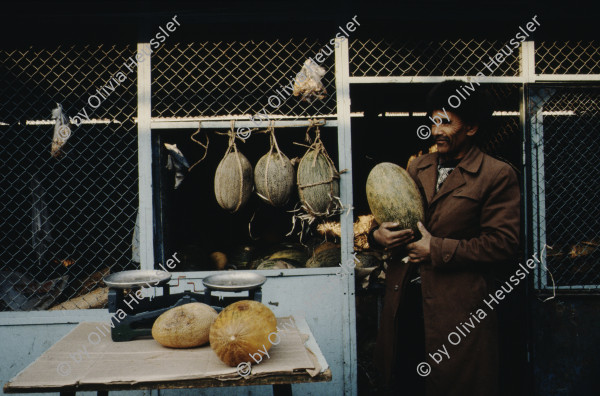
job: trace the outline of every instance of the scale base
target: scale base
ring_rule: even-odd
[[[248,296],[213,296],[210,289],[205,289],[205,293],[193,293],[188,291],[176,294],[170,294],[167,286],[163,288],[163,296],[159,296],[137,300],[137,304],[130,299],[129,303],[131,307],[125,303],[124,289],[109,288],[108,303],[109,313],[115,314],[120,309],[128,315],[120,319],[114,314],[111,320],[111,337],[114,342],[130,341],[136,338],[151,336],[152,327],[156,318],[169,309],[189,303],[198,302],[209,305],[219,313],[227,306],[237,301],[248,300],[262,301],[262,291],[260,287],[248,291]],[[129,294],[134,293],[133,289]]]

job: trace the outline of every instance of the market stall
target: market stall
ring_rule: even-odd
[[[116,294],[102,279],[125,270],[170,272],[170,295],[206,295],[204,279],[224,273],[259,273],[267,278],[260,291],[260,301],[279,317],[302,316],[332,372],[321,382],[293,383],[297,394],[354,394],[374,390],[376,373],[371,364],[385,274],[384,256],[369,249],[365,234],[374,223],[365,190],[368,175],[377,163],[391,162],[404,167],[415,157],[430,150],[431,143],[419,137],[418,126],[429,123],[423,109],[424,96],[432,84],[451,77],[490,91],[498,103],[494,117],[499,131],[485,148],[519,168],[527,214],[525,255],[552,244],[547,256],[550,270],[536,269],[533,289],[544,294],[594,291],[599,280],[592,266],[598,254],[596,232],[583,197],[594,196],[593,183],[581,183],[568,192],[561,187],[571,182],[594,154],[597,107],[597,49],[597,44],[532,39],[507,56],[489,76],[484,65],[514,36],[482,39],[379,39],[372,28],[361,37],[328,41],[312,39],[267,39],[199,40],[194,34],[178,40],[188,19],[171,17],[159,26],[173,35],[158,47],[149,40],[136,44],[63,46],[1,51],[5,101],[0,131],[7,145],[4,218],[9,227],[3,237],[1,289],[0,337],[7,355],[15,357],[0,364],[2,380],[7,382],[81,322],[111,323]],[[322,163],[325,177],[304,181],[271,183],[269,169],[285,175],[291,165],[296,178],[302,160]],[[321,84],[302,88],[298,76],[310,58],[322,67]],[[505,344],[522,354],[527,347],[521,320],[505,331]],[[303,192],[320,188],[325,210],[315,210]],[[143,299],[166,297],[163,288],[144,288]],[[270,395],[271,386],[238,391]],[[236,297],[225,290],[211,295],[221,301]],[[258,296],[245,289],[241,297],[255,300]],[[512,368],[523,373],[524,357]],[[121,302],[141,306],[124,294]],[[563,206],[578,208],[574,218]],[[198,386],[219,384],[209,379]],[[587,162],[577,162],[584,152]]]

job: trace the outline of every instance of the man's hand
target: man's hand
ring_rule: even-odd
[[[383,222],[379,227],[373,234],[373,238],[381,245],[385,247],[386,249],[390,249],[399,246],[405,245],[410,242],[411,242],[414,237],[414,233],[411,229],[401,230],[394,229],[399,226],[399,224],[390,222]]]
[[[405,247],[408,249],[409,262],[414,263],[420,263],[428,261],[431,259],[430,250],[431,235],[420,221],[418,224],[419,231],[422,233],[422,238],[418,241],[409,244]]]

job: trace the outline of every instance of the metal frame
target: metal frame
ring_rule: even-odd
[[[230,128],[232,119],[237,127],[266,127],[270,125],[277,127],[309,126],[308,117],[275,116],[270,120],[257,122],[242,119],[238,116],[201,119],[163,119],[151,117],[152,104],[151,99],[151,57],[138,64],[138,137],[140,232],[140,251],[141,269],[154,269],[154,235],[152,183],[152,152],[151,137],[152,129],[197,129],[200,122],[203,128]],[[340,198],[345,210],[340,216],[341,228],[341,257],[343,263],[353,262],[353,254],[352,177],[351,124],[350,105],[348,40],[337,38],[335,52],[335,73],[337,97],[337,115],[317,116],[325,119],[324,127],[338,127],[339,168],[347,170],[340,175]],[[343,308],[342,316],[347,326],[342,325],[342,336],[345,341],[343,353],[344,390],[345,394],[355,396],[357,392],[356,371],[357,367],[356,344],[354,272],[348,273],[337,268],[309,269],[278,270],[274,273],[280,276],[296,276],[322,274],[336,274],[343,278],[345,292],[341,295]],[[150,53],[150,43],[138,43],[138,51]],[[192,276],[197,277],[198,272],[191,272]],[[147,293],[155,292],[148,288]],[[264,273],[269,277],[269,270]]]
[[[196,129],[201,121],[203,128],[229,128],[231,120],[235,120],[235,125],[241,127],[267,127],[271,121],[254,122],[234,117],[218,119],[151,119],[151,60],[138,63],[138,113],[140,198],[140,237],[141,269],[152,269],[154,265],[153,233],[151,133],[152,129]],[[350,84],[428,83],[433,83],[452,78],[470,80],[476,76],[431,76],[351,77],[349,65],[349,47],[347,39],[335,39],[338,45],[335,49],[335,79],[337,98],[337,114],[320,118],[326,118],[326,127],[338,127],[339,168],[348,170],[340,176],[341,200],[345,207],[345,212],[340,217],[341,226],[342,262],[346,263],[352,260],[353,246],[351,125],[350,102]],[[357,394],[356,377],[356,368],[357,362],[354,293],[354,275],[332,270],[296,269],[293,275],[337,273],[344,278],[347,292],[343,301],[344,307],[343,318],[351,326],[342,326],[343,339],[350,341],[343,351],[344,361],[344,382],[347,386],[344,393],[353,395]],[[526,90],[527,84],[548,81],[600,81],[600,75],[575,76],[571,75],[535,75],[535,45],[533,41],[523,43],[520,52],[520,75],[507,77],[489,77],[477,78],[482,83],[521,83]],[[543,246],[545,242],[539,232],[545,224],[539,223],[539,212],[544,209],[543,196],[536,195],[540,198],[532,203],[534,220],[532,233],[534,248]],[[533,117],[530,122],[532,144],[531,161],[537,161],[543,150],[540,140],[543,135],[543,126],[536,124]],[[308,120],[301,117],[290,119],[284,116],[272,120],[274,126],[304,126]],[[543,166],[532,163],[528,166],[536,166],[532,171],[532,181],[531,188],[539,188],[539,183],[544,181]],[[149,43],[138,44],[138,50],[149,52]],[[291,270],[278,272],[283,276],[292,275]],[[540,280],[540,274],[536,271],[536,280]],[[548,288],[544,281],[540,289]],[[527,110],[524,103],[522,110]]]
[[[230,121],[236,119],[232,118],[225,121],[205,119],[204,120],[200,119],[196,121],[184,120],[177,121],[155,120],[151,121],[151,129],[197,129],[200,123],[203,128],[230,128]],[[235,127],[248,128],[265,128],[271,125],[271,121],[253,121],[242,120],[238,121],[235,121]],[[273,120],[272,125],[275,127],[303,127],[308,126],[308,119],[304,122],[298,121],[298,117],[296,120]],[[325,123],[324,127],[337,127],[339,121],[320,116],[319,119],[326,119]]]
[[[523,83],[547,82],[600,81],[600,74],[575,75],[571,74],[535,74],[535,41],[524,41],[520,48],[520,75],[516,76],[487,76],[483,77],[469,76],[377,76],[360,77],[356,76],[348,78],[351,84],[379,84],[402,83],[435,83],[450,79],[459,79],[469,81],[476,78],[478,82],[489,83]]]
[[[349,51],[348,40],[337,38],[336,42],[335,55],[335,69],[338,127],[339,168],[348,170],[340,175],[340,198],[346,210],[340,217],[341,241],[341,257],[342,263],[355,263],[352,254],[354,249],[352,165],[350,97],[349,64]],[[357,391],[357,384],[356,371],[357,366],[355,304],[355,283],[354,270],[350,273],[343,271],[344,278],[348,292],[348,298],[343,301],[348,304],[344,309],[344,319],[351,324],[348,328],[342,327],[344,339],[350,340],[351,344],[344,349],[344,362],[350,362],[350,370],[344,370],[344,384],[350,384],[351,394],[355,395]]]
[[[530,137],[531,141],[530,148],[531,164],[532,168],[531,173],[532,212],[531,229],[533,251],[541,254],[540,259],[542,263],[546,262],[547,255],[546,248],[546,216],[545,173],[543,109],[545,104],[557,90],[548,87],[540,89],[536,95],[529,95],[530,102],[535,104],[529,115],[530,131]],[[591,284],[583,285],[562,285],[548,284],[547,279],[543,274],[548,271],[545,265],[544,266],[535,266],[534,273],[536,281],[534,284],[539,291],[546,292],[550,292],[554,290],[577,291],[597,291],[599,286]]]
[[[531,184],[532,192],[532,212],[533,210],[532,224],[533,252],[542,252],[541,247],[546,245],[546,234],[540,230],[546,230],[545,216],[540,216],[541,213],[545,213],[544,166],[543,117],[543,105],[547,98],[545,94],[543,98],[534,97],[530,97],[536,105],[532,110],[530,117],[531,156],[532,160],[532,180]],[[537,282],[533,283],[542,290],[547,288],[546,279],[542,275],[540,267],[536,266],[534,270],[535,278]],[[541,256],[540,260],[545,263],[545,256]]]
[[[138,63],[138,160],[139,184],[139,215],[140,237],[140,257],[141,269],[153,269],[154,265],[153,232],[152,175],[151,120],[151,60],[149,56],[148,59]],[[138,52],[150,53],[150,43],[138,43]]]
[[[483,77],[469,76],[396,76],[374,77],[348,77],[350,84],[385,84],[398,83],[402,84],[417,83],[435,83],[450,79],[469,81],[475,79],[482,83],[521,83],[523,91],[527,90],[528,84],[548,82],[585,82],[600,81],[600,74],[575,75],[571,74],[553,75],[535,73],[535,41],[524,41],[521,46],[519,55],[520,71],[520,76],[487,76]],[[545,227],[545,216],[541,215],[545,210],[543,147],[543,105],[536,106],[535,112],[530,114],[526,103],[522,103],[521,109],[523,120],[529,118],[530,148],[523,144],[523,165],[532,167],[531,172],[531,185],[528,180],[524,180],[524,192],[527,200],[527,188],[531,188],[532,198],[531,206],[532,216],[531,231],[526,222],[526,235],[531,235],[533,251],[541,252],[546,244]],[[548,286],[546,279],[542,275],[543,268],[536,267],[534,274],[535,278],[534,287],[541,291],[548,291],[554,288],[558,290],[578,290],[597,289],[598,285]],[[526,162],[526,150],[530,150],[531,158],[531,163]],[[539,103],[543,103],[547,95],[543,98],[538,98]],[[527,134],[527,129],[523,125],[523,135]]]

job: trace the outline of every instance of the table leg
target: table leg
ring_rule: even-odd
[[[273,387],[273,396],[292,396],[292,385],[290,384],[274,384]]]
[[[109,392],[105,390],[101,391],[97,391],[97,396],[108,396],[108,394]]]
[[[76,394],[76,392],[72,391],[60,391],[60,396],[75,396]]]

